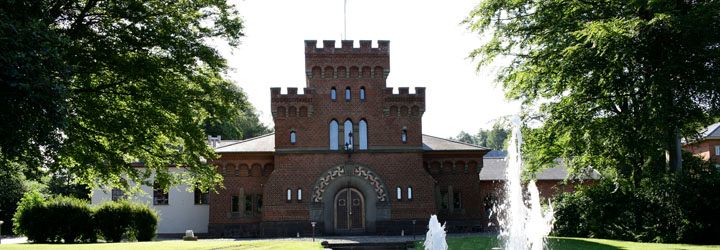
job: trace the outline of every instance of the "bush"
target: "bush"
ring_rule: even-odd
[[[577,237],[589,237],[652,242],[677,242],[707,244],[720,244],[720,221],[720,197],[716,193],[720,188],[720,174],[714,167],[691,156],[684,156],[683,174],[660,173],[651,178],[644,178],[637,187],[613,183],[609,181],[601,181],[592,186],[583,188],[574,193],[568,193],[558,196],[554,202],[556,219],[553,234],[560,236]]]
[[[93,242],[96,240],[92,212],[85,201],[74,198],[60,196],[52,199],[46,202],[43,196],[35,191],[27,193],[21,200],[13,219],[16,234],[23,234],[27,236],[29,240],[37,243],[52,242],[58,242],[73,243],[78,241],[87,242]]]
[[[156,212],[150,208],[144,205],[135,203],[131,203],[127,201],[121,201],[117,202],[108,202],[100,206],[95,213],[95,218],[97,222],[100,233],[107,242],[119,242],[123,239],[143,241],[149,241],[155,238],[158,220],[158,216]]]

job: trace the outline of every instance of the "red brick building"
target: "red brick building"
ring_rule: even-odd
[[[701,133],[699,138],[683,145],[683,149],[694,154],[702,159],[716,163],[716,165],[720,170],[720,122],[711,125],[705,128]]]
[[[316,232],[324,234],[392,234],[424,232],[430,214],[439,214],[452,230],[464,231],[483,230],[487,222],[486,209],[489,195],[499,187],[502,180],[479,179],[483,166],[483,157],[489,150],[485,148],[422,134],[422,119],[425,109],[425,88],[416,88],[412,94],[408,88],[399,88],[397,93],[386,87],[386,80],[390,72],[389,41],[377,41],[378,47],[371,47],[371,41],[359,41],[359,48],[353,48],[353,41],[341,41],[341,48],[335,48],[335,41],[324,41],[320,49],[315,41],[305,41],[305,67],[307,86],[300,95],[297,88],[288,88],[284,95],[279,88],[271,88],[271,104],[276,133],[241,141],[220,143],[216,150],[222,157],[215,162],[225,179],[224,186],[217,194],[210,194],[209,233],[216,236],[293,236],[298,233],[308,236],[312,231],[311,221],[316,223]]]

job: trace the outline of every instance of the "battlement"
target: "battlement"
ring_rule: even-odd
[[[287,87],[287,94],[281,94],[281,89],[283,88],[277,87],[272,87],[271,90],[271,101],[275,102],[280,100],[287,101],[309,102],[312,96],[313,92],[312,88],[303,88],[304,94],[298,94],[298,88],[294,87]]]
[[[398,94],[394,94],[393,92],[394,88],[390,87],[391,88],[385,88],[384,91],[386,97],[425,97],[425,87],[415,87],[415,93],[410,95],[409,91],[409,87],[399,87],[398,90]]]
[[[322,40],[322,47],[318,48],[317,45],[317,40],[305,40],[305,54],[331,54],[346,53],[381,54],[389,54],[389,40],[378,40],[378,48],[371,47],[372,41],[370,40],[359,40],[360,48],[354,48],[354,40],[341,40],[341,48],[335,48],[336,40]]]

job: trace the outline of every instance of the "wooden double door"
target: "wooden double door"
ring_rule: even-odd
[[[334,200],[335,222],[335,230],[340,233],[357,233],[364,232],[365,228],[365,202],[362,193],[353,188],[346,188],[339,191],[336,195]]]

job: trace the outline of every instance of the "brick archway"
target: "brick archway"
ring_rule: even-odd
[[[351,163],[334,167],[328,170],[316,180],[313,190],[312,202],[323,202],[323,195],[329,185],[334,181],[339,178],[347,176],[353,176],[358,177],[363,180],[374,189],[378,202],[389,202],[387,189],[381,177],[375,172],[369,168],[358,164]]]

